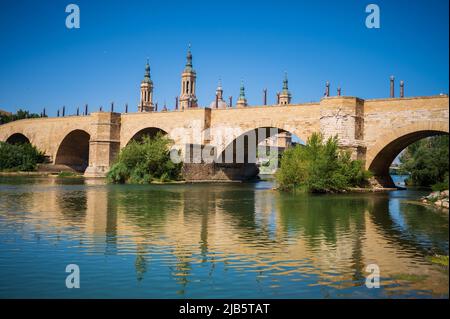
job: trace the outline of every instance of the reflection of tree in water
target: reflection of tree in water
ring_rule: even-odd
[[[187,257],[186,252],[174,251],[173,254],[175,256],[176,260],[175,266],[169,266],[172,275],[177,283],[181,286],[177,293],[184,296],[187,285],[189,281],[190,274],[192,270],[192,266],[190,261],[191,257]]]
[[[371,197],[369,208],[371,218],[380,231],[391,241],[395,241],[403,250],[411,250],[419,252],[424,256],[435,253],[448,254],[448,217],[441,214],[430,208],[416,204],[403,202],[399,199],[376,196]]]
[[[333,251],[336,248],[339,235],[343,235],[350,234],[352,239],[351,258],[352,280],[360,283],[365,278],[363,258],[363,242],[365,227],[365,221],[364,217],[367,206],[367,200],[363,197],[347,197],[344,195],[338,195],[339,197],[332,195],[312,195],[308,194],[302,195],[279,194],[277,198],[280,219],[279,222],[289,237],[297,233],[301,234],[310,248],[315,251],[321,247],[324,240]]]
[[[220,199],[217,203],[218,208],[229,217],[230,226],[237,230],[238,236],[248,241],[262,242],[268,245],[275,243],[275,239],[272,238],[270,231],[265,225],[258,224],[256,217],[257,214],[264,213],[256,210],[256,191],[252,184],[245,184],[243,185],[229,185],[223,189],[218,198]]]
[[[137,244],[136,258],[135,263],[136,276],[138,281],[142,281],[147,270],[146,251],[145,246],[140,244]]]
[[[168,214],[178,211],[181,204],[181,193],[175,189],[171,190],[158,186],[145,185],[145,186],[132,185],[123,190],[123,189],[114,196],[112,205],[116,206],[118,211],[126,216],[127,219],[135,225],[143,229],[143,236],[148,235],[165,226]],[[114,185],[110,187],[122,187]]]
[[[342,195],[338,198],[332,195],[302,195],[279,194],[278,199],[278,205],[280,216],[279,224],[284,228],[287,233],[296,233],[301,232],[303,236],[311,247],[316,247],[320,245],[320,240],[323,239],[330,244],[336,244],[337,236],[338,233],[348,233],[353,226],[359,229],[364,228],[364,211],[367,206],[367,202],[364,198],[346,197]]]

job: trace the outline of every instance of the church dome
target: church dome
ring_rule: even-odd
[[[218,107],[219,109],[223,109],[228,107],[227,103],[223,100],[218,100]],[[216,102],[215,100],[210,103],[209,108],[214,109],[216,108]]]

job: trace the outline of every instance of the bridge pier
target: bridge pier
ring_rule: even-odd
[[[92,122],[91,137],[89,147],[89,165],[84,174],[87,177],[105,177],[109,169],[115,160],[120,150],[120,129],[121,117],[120,113],[104,112],[98,112],[90,114],[93,118]]]

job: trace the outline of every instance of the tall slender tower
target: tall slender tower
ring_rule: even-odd
[[[147,61],[145,71],[144,79],[142,80],[140,88],[140,103],[138,107],[138,111],[141,112],[150,112],[154,110],[154,106],[152,101],[153,95],[153,83],[150,77],[150,66],[148,60]]]
[[[285,72],[285,77],[283,81],[283,87],[282,91],[279,96],[279,105],[286,105],[290,104],[291,100],[291,94],[288,89],[288,83],[287,72]]]
[[[239,97],[236,104],[237,107],[246,107],[247,105],[247,101],[245,95],[245,88],[243,82],[241,82],[240,93]]]
[[[197,100],[195,93],[196,87],[196,73],[193,68],[192,61],[192,55],[191,50],[189,45],[186,64],[182,74],[181,83],[181,93],[179,101],[180,101],[180,109],[183,110],[189,108],[194,108],[198,107]]]

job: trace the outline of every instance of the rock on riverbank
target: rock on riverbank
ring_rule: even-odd
[[[435,206],[440,208],[449,209],[449,190],[445,190],[443,191],[436,191],[431,193],[427,196],[421,198],[422,203],[431,204]]]

